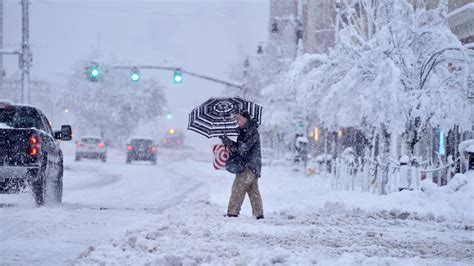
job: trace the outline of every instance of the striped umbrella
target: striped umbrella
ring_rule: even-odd
[[[261,124],[262,107],[259,105],[238,97],[233,97],[229,98],[211,98],[199,106],[192,110],[192,111],[189,115],[188,129],[196,132],[210,138],[224,135],[231,136],[237,136],[238,134],[237,130],[238,126],[235,120],[235,114],[240,110],[247,110],[253,119],[256,119],[257,123]]]

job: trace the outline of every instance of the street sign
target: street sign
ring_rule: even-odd
[[[443,156],[444,154],[445,156],[445,140],[444,131],[441,129],[440,128],[439,135],[439,155]]]

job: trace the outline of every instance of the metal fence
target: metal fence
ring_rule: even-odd
[[[387,163],[383,163],[369,158],[359,158],[358,160],[341,158],[337,158],[331,161],[330,175],[332,190],[339,190],[355,191],[355,190],[371,192],[375,194],[384,194],[396,192],[407,189],[411,190],[420,188],[421,180],[428,179],[439,186],[447,185],[456,172],[456,165],[459,161],[459,159],[449,161],[447,164],[434,167],[430,164],[425,162],[419,163],[416,159],[411,160],[407,163],[401,163],[395,160],[391,160]]]

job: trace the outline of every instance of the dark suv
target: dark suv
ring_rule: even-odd
[[[155,143],[152,139],[146,138],[132,138],[127,145],[127,152],[126,163],[129,164],[133,161],[149,161],[153,163],[151,164],[156,164],[156,159],[157,149]]]
[[[0,102],[0,193],[18,193],[27,187],[31,187],[33,192],[34,197],[38,205],[42,205],[45,201],[50,200],[54,202],[61,202],[62,198],[63,182],[63,156],[58,140],[71,140],[71,127],[67,125],[62,126],[61,130],[57,131],[52,131],[49,121],[43,113],[37,108],[31,106],[17,105],[10,103]]]

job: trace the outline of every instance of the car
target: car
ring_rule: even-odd
[[[153,139],[144,137],[136,138],[131,138],[127,144],[127,150],[126,163],[129,164],[133,161],[149,161],[153,164],[156,164],[157,160],[157,148],[155,143]]]
[[[100,137],[92,136],[85,136],[80,139],[76,143],[75,161],[79,161],[83,158],[94,159],[99,159],[103,162],[106,162],[107,158],[107,146],[104,141]]]
[[[183,148],[184,138],[184,133],[180,130],[172,128],[169,128],[166,132],[161,142],[161,146],[165,148],[173,148],[178,149]]]
[[[36,202],[40,206],[47,202],[52,202],[61,203],[63,191],[63,154],[61,149],[59,140],[67,141],[72,139],[72,130],[70,125],[62,125],[61,130],[53,131],[47,118],[40,109],[32,106],[14,104],[10,102],[3,101],[0,104],[0,193],[9,194],[19,193],[28,189],[30,189]]]

